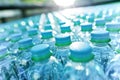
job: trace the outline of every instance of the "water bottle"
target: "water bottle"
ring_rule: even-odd
[[[18,53],[17,53],[19,58],[23,58],[22,59],[26,58],[26,59],[31,57],[31,53],[29,51],[30,49],[33,45],[32,38],[23,38],[25,39],[21,39],[18,43],[19,47],[18,48]]]
[[[94,13],[90,13],[87,17],[87,21],[91,23],[93,23],[95,18],[95,14]]]
[[[31,55],[32,55],[30,51],[31,47],[33,46],[32,39],[30,38],[24,38],[26,39],[21,39],[18,43],[19,46],[18,47],[17,55],[16,56],[17,60],[16,61],[18,68],[21,68],[25,70],[26,69],[29,67],[29,64],[31,60]]]
[[[104,73],[102,69],[101,70],[101,66],[94,61],[94,55],[92,53],[92,48],[87,44],[83,42],[73,42],[70,46],[70,50],[69,59],[70,59],[65,66],[62,80],[107,80],[107,78]]]
[[[80,19],[74,19],[73,22],[73,29],[72,30],[76,36],[80,31],[80,23],[81,25]]]
[[[61,64],[62,62],[63,67],[67,62],[68,60],[69,46],[72,42],[71,43],[71,38],[69,34],[59,34],[55,36],[55,44],[56,46],[55,50],[56,48],[54,55]]]
[[[49,44],[50,46],[50,50],[51,48],[53,52],[54,50],[55,44],[55,40],[53,36],[54,34],[55,33],[51,30],[43,30],[42,29],[41,34],[42,43]]]
[[[91,40],[89,40],[93,43],[91,44],[93,48],[93,53],[95,56],[95,60],[101,65],[102,65],[104,72],[105,70],[105,69],[109,60],[111,60],[111,59],[115,54],[115,53],[111,47],[109,45],[110,39],[109,32],[104,30],[98,30],[100,31],[95,31],[91,32]]]
[[[72,42],[77,41],[79,40],[77,35],[74,35],[74,32],[72,32],[71,27],[69,24],[65,24],[60,26],[61,33],[64,33],[62,34],[67,33],[71,36],[71,38]]]
[[[40,35],[37,29],[35,28],[31,28],[33,29],[29,29],[28,32],[28,36],[32,38],[33,44],[36,44],[34,45],[39,44],[41,43]]]
[[[105,27],[105,19],[103,18],[96,18],[94,24],[95,26],[92,28],[99,30],[101,29],[102,31]]]
[[[116,22],[109,22],[111,23],[106,23],[106,30],[109,31],[111,40],[110,44],[112,48],[118,52],[119,54],[120,50],[119,48],[120,48],[119,46],[120,42],[119,44],[120,37],[119,39],[120,35],[119,36],[120,27],[120,23]]]
[[[10,66],[11,62],[16,58],[12,56],[10,51],[8,50],[7,46],[3,45],[5,46],[1,45],[0,46],[0,80],[10,80],[10,76],[11,78],[10,74],[12,74],[8,71],[10,68]]]
[[[9,50],[13,52],[13,53],[17,53],[18,45],[18,41],[21,39],[22,35],[21,33],[15,33],[11,35],[10,34],[9,41]]]
[[[11,66],[13,66],[9,69],[13,70],[11,74],[11,75],[16,76],[18,76],[18,79],[23,80],[21,79],[26,79],[27,78],[25,73],[24,72],[32,65],[31,60],[31,55],[32,55],[30,51],[30,49],[33,45],[32,40],[32,38],[25,38],[18,41],[18,49],[16,49],[16,53],[14,53],[15,58],[14,61],[11,62]]]
[[[52,25],[50,24],[45,24],[43,27],[44,30],[52,30]]]
[[[90,33],[92,30],[92,23],[82,23],[80,27],[81,27],[81,31],[78,33],[80,41],[87,42],[89,42],[90,37]]]
[[[50,46],[47,44],[41,44],[37,45],[33,47],[32,47],[31,51],[32,55],[32,60],[34,64],[33,63],[33,67],[32,65],[27,72],[28,78],[27,80],[61,80],[63,69],[62,65],[57,61],[55,57],[52,56],[52,52],[50,50]]]
[[[115,55],[111,60],[110,60],[106,69],[106,75],[108,76],[109,80],[120,80],[120,69],[119,71],[120,67],[119,69],[120,65],[119,63],[120,61],[120,54]]]

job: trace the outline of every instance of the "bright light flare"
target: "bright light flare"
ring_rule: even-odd
[[[75,0],[55,0],[53,1],[57,4],[56,5],[64,7],[66,7],[70,6],[74,4]]]

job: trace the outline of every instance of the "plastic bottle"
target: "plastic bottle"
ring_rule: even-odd
[[[94,24],[96,25],[92,28],[99,30],[101,29],[101,30],[105,29],[105,19],[103,18],[96,18]]]
[[[108,31],[100,30],[99,31],[95,31],[91,32],[91,40],[89,40],[93,43],[91,44],[93,48],[93,54],[95,55],[95,59],[98,63],[102,65],[104,72],[105,70],[105,69],[109,60],[115,55],[115,53],[109,45],[110,39],[109,32]]]
[[[69,59],[70,59],[65,66],[64,72],[62,80],[107,80],[107,78],[104,73],[99,64],[97,64],[94,60],[94,55],[92,53],[92,48],[87,44],[83,42],[73,42],[70,46],[70,52]]]
[[[55,36],[55,44],[56,46],[55,50],[56,48],[54,55],[57,59],[58,61],[62,63],[63,66],[67,63],[68,59],[69,50],[69,46],[72,42],[71,43],[71,38],[69,34],[59,34]]]
[[[61,33],[64,33],[62,34],[67,33],[71,36],[71,38],[72,42],[80,40],[79,39],[77,35],[74,35],[74,32],[72,32],[71,27],[69,24],[65,24],[60,26]]]
[[[50,46],[47,44],[42,44],[34,46],[31,50],[32,56],[32,60],[34,64],[32,64],[34,65],[30,67],[27,73],[28,75],[28,80],[61,80],[62,74],[63,69],[61,64],[57,61],[55,57],[53,57],[51,52],[50,50]]]
[[[14,53],[18,53],[15,51],[17,51],[19,44],[18,46],[18,41],[21,39],[22,35],[21,33],[15,33],[11,35],[10,34],[9,41],[9,45],[8,43],[9,47],[9,50],[13,52]]]
[[[41,34],[42,43],[45,43],[50,45],[50,50],[51,48],[53,52],[54,50],[55,44],[55,40],[53,36],[54,32],[51,30],[43,30],[42,29]]]
[[[11,78],[10,73],[8,70],[10,69],[10,66],[11,62],[15,59],[12,55],[11,57],[11,53],[7,48],[7,46],[3,45],[5,46],[1,45],[0,46],[0,80],[8,80],[9,79],[10,80],[10,76]]]
[[[18,79],[23,79],[21,80],[26,79],[27,79],[25,72],[32,64],[31,62],[31,58],[32,54],[31,54],[30,50],[33,45],[32,40],[31,38],[27,38],[19,40],[18,45],[18,49],[16,51],[15,59],[11,64],[12,68],[11,66],[11,70],[13,70],[12,74],[14,77],[14,75],[18,76]]]
[[[31,37],[34,45],[42,43],[41,42],[40,35],[37,29],[35,28],[31,28],[33,29],[29,29],[28,32],[28,37]]]
[[[78,33],[80,41],[87,42],[89,42],[90,37],[90,33],[92,30],[92,23],[82,23],[80,27],[81,27],[81,31]]]
[[[31,57],[31,53],[29,51],[33,45],[32,38],[23,38],[25,39],[21,39],[18,43],[19,47],[18,48],[18,53],[17,53],[19,58],[23,58],[22,59],[26,58],[26,59]]]
[[[120,48],[119,50],[120,46],[119,44],[120,44],[119,42],[120,38],[118,37],[120,37],[119,33],[120,29],[120,23],[116,22],[109,22],[111,23],[106,23],[106,30],[109,31],[111,40],[110,44],[112,48],[118,52],[119,54],[120,50]]]
[[[120,69],[119,71],[120,67],[119,69],[120,65],[119,62],[120,64],[120,54],[118,54],[116,55],[110,60],[106,69],[106,75],[107,75],[109,80],[120,80]]]

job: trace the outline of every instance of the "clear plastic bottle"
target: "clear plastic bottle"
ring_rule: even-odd
[[[120,50],[120,48],[119,50],[120,46],[120,42],[119,44],[120,37],[119,39],[120,35],[119,33],[120,29],[120,23],[116,22],[109,22],[111,23],[106,23],[106,30],[109,31],[111,40],[110,44],[112,48],[118,52],[119,54]]]
[[[50,46],[50,48],[53,52],[54,50],[55,44],[55,40],[53,36],[54,34],[55,33],[51,30],[43,30],[42,29],[41,34],[42,43],[49,44]]]
[[[11,53],[7,48],[7,46],[3,45],[5,46],[1,45],[0,46],[0,80],[10,80],[11,75],[10,77],[10,75],[12,71],[11,72],[7,71],[10,69],[10,66],[11,62],[15,59],[12,55],[11,57]]]
[[[27,64],[27,62],[28,64],[31,58],[31,54],[32,55],[30,51],[30,50],[33,45],[32,40],[31,38],[24,38],[26,39],[21,39],[18,43],[19,46],[18,47],[17,55],[16,55],[18,63],[18,67],[20,64],[20,68],[22,66],[23,67],[28,66],[29,67]]]
[[[85,42],[89,42],[90,37],[90,33],[92,30],[92,23],[82,23],[80,27],[81,27],[81,31],[78,33],[80,40],[81,41]]]
[[[28,79],[26,80],[61,80],[63,69],[62,65],[57,61],[55,57],[53,57],[51,52],[50,50],[50,46],[47,44],[41,44],[34,46],[31,50],[32,56],[32,60],[34,64],[32,64],[34,65],[30,67],[27,73]]]
[[[14,61],[12,61],[11,66],[11,70],[13,70],[11,74],[14,76],[18,76],[18,79],[22,80],[20,79],[26,79],[27,78],[25,72],[32,64],[31,61],[31,55],[32,55],[30,51],[31,47],[33,46],[32,39],[33,38],[25,38],[18,41],[18,50],[17,48],[15,52],[17,53],[14,53],[14,57],[15,57]]]
[[[65,24],[60,26],[61,33],[64,33],[62,34],[67,33],[71,36],[71,38],[72,42],[80,40],[79,39],[76,34],[75,36],[71,29],[71,26],[69,24]]]
[[[96,18],[94,23],[95,27],[94,25],[93,29],[101,30],[105,29],[105,19],[103,18]]]
[[[8,43],[9,47],[8,45],[10,51],[13,51],[11,52],[16,53],[17,50],[19,45],[18,46],[18,41],[22,38],[22,34],[20,33],[15,33],[11,35],[10,34],[9,41],[9,45]]]
[[[27,59],[31,57],[31,55],[30,50],[33,45],[32,38],[23,38],[25,39],[21,39],[18,43],[19,47],[18,45],[18,53],[17,53],[19,58],[23,59]]]
[[[59,34],[55,36],[55,44],[56,46],[55,50],[56,48],[54,55],[57,59],[58,61],[62,63],[63,66],[67,63],[68,59],[69,50],[69,46],[72,42],[71,43],[71,38],[69,34]]]
[[[33,44],[36,45],[41,43],[41,40],[40,35],[37,29],[35,28],[31,28],[33,29],[29,29],[28,32],[28,36],[32,38]]]
[[[120,65],[119,62],[120,64],[120,54],[118,54],[116,55],[110,60],[106,69],[106,75],[107,75],[109,80],[120,80],[120,67],[119,69]]]
[[[70,46],[70,52],[69,59],[70,59],[65,66],[64,70],[64,74],[62,75],[64,75],[62,79],[63,80],[107,80],[107,78],[104,73],[99,64],[97,64],[94,60],[94,55],[92,53],[92,48],[87,44],[83,42],[73,42]]]
[[[105,70],[105,69],[109,60],[115,55],[115,53],[109,45],[110,39],[109,32],[104,30],[98,30],[100,31],[95,31],[91,32],[91,40],[89,40],[93,43],[91,44],[93,48],[93,54],[95,55],[95,59],[98,63],[102,65],[104,72]]]

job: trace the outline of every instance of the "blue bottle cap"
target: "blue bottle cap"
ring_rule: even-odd
[[[92,23],[85,23],[81,24],[81,31],[86,31],[84,32],[88,31],[92,31]]]
[[[62,25],[60,28],[62,33],[69,32],[71,32],[70,25],[66,24]]]
[[[38,30],[35,28],[30,29],[28,30],[28,34],[29,36],[33,36],[38,34]]]
[[[105,25],[105,21],[104,18],[97,18],[99,19],[95,19],[95,25],[98,26],[104,26]]]
[[[49,58],[52,54],[50,51],[50,46],[47,44],[41,44],[37,45],[33,47],[32,47],[31,51],[32,55],[32,60],[35,61],[41,61]]]
[[[39,27],[39,23],[37,23],[33,25],[33,27],[38,29]]]
[[[73,42],[70,46],[70,53],[69,57],[72,61],[77,62],[86,62],[91,61],[94,57],[93,53],[92,55],[92,50],[91,46],[90,46],[87,44],[83,42]]]
[[[120,31],[120,23],[114,23],[110,22],[112,23],[106,23],[106,30],[112,32],[116,32]]]
[[[44,30],[52,30],[52,28],[51,24],[45,24],[43,27]]]
[[[10,39],[12,42],[16,42],[20,40],[22,35],[21,33],[14,33],[16,34],[12,34],[10,38]]]
[[[59,23],[60,26],[65,24],[67,22],[61,21]]]
[[[90,23],[94,22],[95,17],[91,16],[89,16],[88,18],[87,16],[88,22],[92,22]]]
[[[74,26],[79,26],[80,24],[80,19],[75,19],[73,20]]]
[[[53,37],[52,30],[44,30],[46,31],[41,31],[42,39],[48,39]]]
[[[71,39],[69,34],[59,34],[55,36],[55,42],[56,40],[55,45],[58,46],[67,46],[71,44]]]
[[[103,11],[99,11],[98,15],[97,13],[97,18],[102,18],[103,14]]]
[[[113,16],[111,15],[106,15],[104,18],[106,22],[111,22],[113,18]]]
[[[20,50],[24,50],[32,47],[33,46],[32,39],[33,38],[26,38],[19,41],[19,48]]]
[[[106,43],[110,42],[110,39],[109,32],[104,30],[102,31],[95,31],[91,32],[91,42],[96,43]]]

